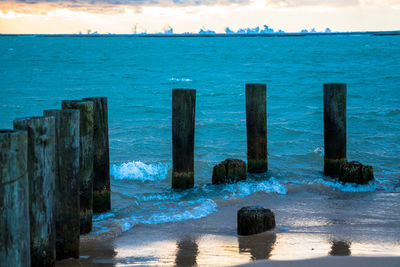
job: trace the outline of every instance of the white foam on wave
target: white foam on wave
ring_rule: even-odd
[[[345,192],[370,192],[375,191],[379,188],[378,187],[375,182],[371,182],[365,185],[362,185],[354,183],[343,183],[336,181],[327,181],[322,179],[318,179],[316,182],[339,190]]]
[[[178,78],[173,77],[169,78],[169,81],[173,81],[184,82],[191,82],[192,80],[193,79],[185,78]]]
[[[92,221],[100,221],[108,218],[115,217],[115,214],[112,212],[106,212],[108,213],[104,213],[93,215]]]
[[[201,198],[197,200],[191,201],[185,201],[181,202],[179,206],[185,205],[191,207],[185,210],[180,208],[175,210],[171,210],[166,212],[161,212],[155,213],[148,217],[134,215],[129,217],[118,220],[121,226],[123,232],[129,230],[134,226],[138,224],[155,224],[171,222],[175,222],[192,219],[199,219],[207,216],[217,211],[217,204],[213,200]]]
[[[225,185],[222,191],[224,192],[228,192],[228,194],[222,197],[225,199],[232,197],[245,197],[257,192],[264,191],[262,192],[270,193],[287,194],[287,189],[284,185],[280,183],[272,176],[269,180],[253,182],[239,182],[235,184],[231,184]]]
[[[138,180],[143,182],[148,181],[158,181],[166,179],[168,172],[169,164],[165,163],[147,164],[140,161],[133,161],[129,162],[116,165],[112,165],[110,172],[114,179],[119,180],[125,180],[123,179],[132,180]]]
[[[317,154],[320,154],[322,157],[324,154],[324,148],[322,147],[317,147],[313,152]]]
[[[157,201],[174,200],[178,200],[185,196],[183,195],[185,194],[175,192],[167,191],[166,192],[154,193],[143,193],[137,192],[139,193],[133,192],[121,192],[121,194],[125,196],[130,198],[134,198],[138,201]],[[140,203],[135,203],[138,204]]]
[[[367,184],[363,185],[354,183],[343,183],[336,180],[332,180],[330,181],[320,178],[318,179],[309,180],[295,181],[291,181],[288,183],[295,184],[301,184],[312,185],[317,184],[322,185],[333,188],[335,190],[339,190],[343,192],[372,192],[380,189],[384,190],[388,189],[384,187],[379,185],[380,184],[375,181],[371,181]]]

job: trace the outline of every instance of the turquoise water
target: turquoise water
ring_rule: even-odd
[[[320,36],[316,37],[266,38],[135,38],[131,37],[109,38],[54,38],[0,37],[0,128],[11,128],[13,119],[19,117],[41,115],[44,109],[60,108],[61,100],[97,96],[107,96],[109,103],[110,148],[113,200],[113,212],[94,218],[97,234],[116,224],[124,231],[139,223],[156,223],[204,217],[219,211],[218,200],[244,197],[261,191],[271,194],[285,195],[300,191],[339,191],[345,194],[357,194],[361,192],[392,193],[400,190],[400,36]],[[345,82],[348,87],[347,117],[348,129],[348,159],[360,161],[374,166],[376,181],[364,186],[342,185],[322,175],[323,157],[323,129],[322,84],[329,82]],[[252,177],[247,181],[232,185],[210,186],[212,166],[228,157],[246,160],[245,83],[266,82],[267,93],[269,173]],[[171,88],[193,88],[197,89],[195,148],[195,188],[183,192],[170,190],[170,170],[172,165],[171,110]],[[399,203],[393,203],[394,207],[399,207]]]

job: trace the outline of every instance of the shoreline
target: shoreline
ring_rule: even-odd
[[[290,264],[305,264],[295,266],[307,266],[311,263],[319,267],[321,259],[331,266],[337,266],[338,260],[335,256],[348,256],[339,262],[345,266],[374,266],[363,264],[373,262],[365,259],[377,258],[377,262],[393,266],[399,262],[400,258],[398,223],[400,215],[393,213],[397,206],[387,206],[398,194],[379,192],[370,192],[350,193],[349,192],[291,192],[287,195],[259,192],[243,198],[236,198],[215,200],[218,206],[218,211],[202,218],[155,224],[136,224],[128,231],[117,233],[88,234],[81,237],[81,260],[65,260],[57,263],[58,266],[94,266],[98,265],[147,266],[162,265],[189,266],[193,265],[206,266],[230,266],[242,264],[255,265],[270,264],[280,266],[290,266]],[[274,230],[251,236],[238,236],[236,232],[236,214],[239,207],[258,204],[272,209],[276,216],[277,226]],[[385,213],[392,213],[391,217],[383,221],[378,219],[379,215],[363,215],[367,209],[381,210],[386,208]],[[352,199],[355,193],[363,199],[375,196],[376,202],[358,205]]]

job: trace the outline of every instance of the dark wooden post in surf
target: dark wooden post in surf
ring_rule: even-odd
[[[55,162],[56,177],[55,178],[55,210],[56,232],[56,259],[60,260],[72,257],[79,258],[80,225],[79,184],[79,153],[80,149],[79,138],[79,125],[80,121],[79,110],[67,109],[63,110],[44,110],[44,116],[53,116],[55,120],[56,143]]]
[[[346,162],[346,100],[347,88],[345,83],[330,83],[323,85],[323,94],[324,116],[324,174],[329,176],[336,177],[339,175],[340,165]]]
[[[62,100],[62,109],[76,109],[80,110],[80,154],[79,159],[80,169],[79,173],[80,203],[80,233],[85,234],[90,232],[92,228],[93,204],[93,162],[94,158],[93,153],[93,106],[94,106],[92,101],[73,100]]]
[[[6,266],[30,266],[30,244],[29,219],[29,185],[27,171],[27,131],[0,130],[0,219],[0,264]]]
[[[93,212],[103,212],[111,210],[110,174],[109,157],[109,147],[108,124],[108,116],[107,97],[91,97],[83,99],[85,100],[93,101],[94,105],[94,131],[93,135],[94,141],[94,164],[93,170],[94,174],[93,181]]]
[[[172,128],[173,150],[173,161],[172,184],[172,188],[180,188],[182,189],[194,187],[194,145],[195,123],[195,112],[196,90],[192,89],[173,89],[172,96]]]
[[[268,171],[267,146],[267,126],[266,107],[267,103],[266,94],[266,84],[246,84],[246,116],[247,138],[247,157],[248,161],[247,165],[249,173],[260,173]]]
[[[28,169],[29,191],[30,234],[31,266],[54,266],[56,261],[55,248],[55,218],[54,214],[55,208],[55,129],[55,121],[54,117],[29,117],[14,120],[14,128],[20,130],[24,130],[28,132]]]

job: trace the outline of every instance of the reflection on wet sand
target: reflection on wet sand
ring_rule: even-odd
[[[296,260],[301,259],[321,257],[326,256],[330,249],[330,245],[327,240],[326,236],[322,235],[303,233],[279,233],[273,250],[270,257],[271,260]]]
[[[350,256],[351,254],[350,245],[351,247],[351,242],[347,241],[338,241],[332,240],[331,243],[332,244],[331,249],[329,253],[329,255],[334,256]]]
[[[251,253],[251,260],[256,260],[269,259],[272,251],[275,245],[276,239],[276,234],[272,232],[267,232],[252,236],[238,236],[239,248],[239,253]]]
[[[155,226],[153,231],[133,231],[128,234],[117,239],[113,242],[82,243],[80,260],[69,260],[57,263],[58,266],[100,265],[105,266],[141,266],[145,265],[160,266],[230,266],[248,263],[252,261],[265,259],[272,260],[295,260],[322,257],[329,255],[336,256],[400,256],[400,249],[397,243],[376,240],[372,243],[361,242],[351,237],[347,240],[339,236],[310,233],[268,232],[256,235],[239,237],[235,234],[227,235],[204,234],[200,235],[196,234],[171,236],[163,235]]]
[[[175,261],[175,265],[178,266],[194,266],[198,263],[196,261],[199,251],[198,246],[195,239],[193,239],[189,237],[181,240],[177,242],[177,249]]]

